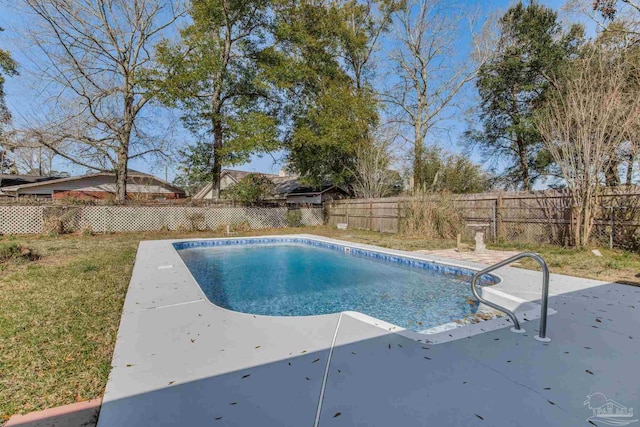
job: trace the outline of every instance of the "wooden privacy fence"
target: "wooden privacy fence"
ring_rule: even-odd
[[[496,240],[537,243],[567,244],[569,239],[571,216],[571,202],[568,193],[564,191],[534,191],[532,192],[502,192],[444,196],[463,217],[469,231],[483,231],[488,240]],[[593,232],[592,239],[612,247],[637,248],[640,241],[640,189],[627,190],[608,190],[601,195]],[[408,207],[416,201],[408,197],[397,197],[378,199],[353,199],[333,201],[326,206],[327,223],[334,226],[340,223],[346,223],[351,228],[393,233],[401,233]],[[437,195],[428,200],[437,200]]]
[[[200,207],[178,206],[72,206],[0,205],[0,234],[19,234],[40,233],[48,231],[46,225],[58,221],[66,232],[89,230],[96,232],[126,232],[172,230],[213,230],[218,228],[244,226],[254,229],[285,227],[289,225],[315,226],[323,224],[323,210],[319,207],[303,207],[292,209],[282,206],[267,207],[255,206],[206,206]],[[297,211],[294,216],[291,211]]]

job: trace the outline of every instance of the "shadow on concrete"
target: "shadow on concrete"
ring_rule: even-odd
[[[164,386],[115,400],[105,399],[98,427],[133,426],[389,426],[588,426],[589,409],[584,407],[585,395],[601,392],[621,403],[632,404],[640,399],[640,389],[634,374],[640,354],[637,332],[640,321],[640,290],[612,283],[551,297],[550,303],[559,313],[549,318],[549,335],[554,340],[547,345],[533,340],[538,324],[537,320],[524,323],[527,334],[513,334],[507,328],[437,345],[423,344],[343,315],[331,356],[327,350],[295,355],[278,361],[186,382],[170,381]],[[131,374],[137,369],[149,370],[149,366],[131,366]]]

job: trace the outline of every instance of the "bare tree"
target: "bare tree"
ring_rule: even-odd
[[[412,159],[413,163],[413,190],[419,190],[425,185],[422,168],[425,140],[440,120],[446,119],[446,111],[455,106],[455,99],[464,86],[474,78],[490,49],[483,45],[489,38],[473,38],[476,25],[474,14],[469,12],[467,7],[444,0],[410,0],[402,11],[398,13],[395,34],[397,44],[390,55],[396,75],[396,84],[384,93],[382,98],[399,112],[399,121],[410,129],[411,137],[406,137],[413,147]],[[470,33],[474,40],[472,58],[461,59],[457,47],[465,22],[468,24],[467,38]]]
[[[393,144],[393,137],[386,135],[380,135],[370,144],[364,144],[357,148],[356,153],[356,159],[352,170],[351,171],[354,181],[351,185],[356,196],[362,198],[379,198],[389,196],[401,189],[402,181],[400,174],[398,172],[391,169],[393,157],[391,152],[391,148]]]
[[[152,59],[150,52],[154,41],[183,14],[179,0],[22,0],[27,10],[36,15],[41,26],[30,28],[29,35],[41,53],[37,60],[42,76],[59,89],[54,98],[53,113],[56,117],[38,129],[43,135],[41,142],[55,153],[77,164],[93,170],[115,172],[116,180],[116,201],[126,200],[127,167],[129,160],[160,151],[142,125],[142,111],[150,99],[142,85],[144,71]]]
[[[576,14],[580,16],[585,16],[595,24],[597,31],[603,34],[609,33],[616,37],[624,39],[627,46],[640,45],[640,0],[568,0],[564,7],[566,11]]]
[[[548,149],[559,169],[570,193],[572,205],[572,239],[576,246],[582,247],[588,244],[599,202],[599,192],[605,178],[604,174],[617,149],[627,141],[637,140],[638,124],[640,117],[640,93],[637,89],[640,82],[640,68],[636,60],[596,46],[586,47],[581,58],[577,59],[553,81],[554,89],[545,106],[537,115],[536,123]]]
[[[568,0],[564,7],[565,10],[580,17],[586,17],[595,24],[597,35],[596,43],[609,50],[614,50],[623,55],[638,55],[640,51],[640,1],[636,0]],[[623,182],[628,185],[632,184],[640,150],[640,141],[628,141],[618,148],[614,161],[609,165],[607,173],[608,177],[608,185],[618,185]],[[619,169],[623,169],[625,176],[623,181]],[[640,131],[634,133],[640,136]]]
[[[6,141],[6,146],[12,151],[12,159],[18,172],[42,176],[47,176],[56,173],[53,168],[53,164],[54,160],[57,156],[54,151],[47,147],[43,142],[44,134],[36,130],[31,131],[13,130],[9,135]],[[58,145],[55,149],[64,151],[63,147]]]

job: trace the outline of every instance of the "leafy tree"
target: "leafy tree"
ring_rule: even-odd
[[[270,179],[259,173],[252,174],[249,174],[242,178],[240,181],[224,191],[224,197],[242,203],[255,203],[274,195],[275,191],[275,185]]]
[[[473,162],[466,157],[461,155],[445,153],[440,148],[434,147],[425,150],[423,161],[423,169],[422,174],[425,180],[426,187],[429,191],[436,192],[445,191],[456,194],[471,193],[477,193],[488,191],[491,187],[491,180],[489,175],[484,171],[480,165]]]
[[[341,22],[338,33],[340,55],[344,61],[346,69],[355,85],[357,90],[361,90],[370,87],[370,79],[373,75],[373,55],[379,41],[383,34],[389,30],[394,14],[401,10],[404,5],[404,1],[392,0],[348,0],[343,3],[340,9]]]
[[[353,179],[352,173],[356,160],[359,147],[370,145],[367,136],[370,127],[377,119],[376,105],[368,95],[354,93],[352,85],[343,83],[331,84],[318,94],[314,104],[310,105],[305,113],[295,119],[293,131],[287,142],[289,153],[288,160],[295,171],[306,177],[306,181],[314,185],[320,185],[329,180],[335,184],[350,183]]]
[[[185,189],[191,195],[195,194],[196,192],[208,183],[212,181],[213,173],[211,165],[212,165],[213,150],[209,142],[200,140],[182,149],[179,149],[177,153],[179,160],[178,172],[174,180],[174,184]]]
[[[278,45],[271,53],[273,77],[287,102],[284,112],[290,126],[284,142],[290,167],[313,186],[330,180],[337,185],[351,182],[357,147],[370,143],[370,127],[376,123],[378,105],[368,79],[372,74],[371,68],[373,47],[388,24],[391,2],[376,1],[335,3],[289,0],[280,2],[275,28]]]
[[[494,56],[480,68],[477,84],[481,101],[481,117],[484,128],[480,131],[468,131],[467,136],[469,144],[479,147],[485,157],[507,163],[502,177],[508,187],[530,190],[536,180],[546,173],[552,161],[533,122],[533,113],[543,102],[549,87],[549,79],[555,75],[562,64],[575,54],[582,38],[582,27],[574,25],[564,34],[555,11],[532,1],[526,6],[519,2],[511,7],[500,20],[501,33]]]
[[[269,88],[263,72],[263,54],[266,44],[270,2],[266,0],[193,0],[189,11],[192,22],[180,31],[180,40],[175,43],[165,40],[156,47],[157,60],[161,67],[149,76],[161,102],[168,106],[180,108],[183,112],[182,121],[197,139],[196,144],[187,148],[185,155],[189,181],[200,181],[206,178],[213,182],[214,196],[219,197],[220,176],[223,165],[231,165],[246,162],[252,154],[274,150],[278,145],[278,131],[276,114],[269,101]]]

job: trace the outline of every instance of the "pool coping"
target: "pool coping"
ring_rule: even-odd
[[[303,239],[345,248],[345,252],[354,249],[429,263],[446,267],[468,270],[476,272],[482,270],[484,266],[469,265],[469,263],[451,261],[419,253],[393,249],[307,234],[286,234],[242,237],[202,238],[179,239],[163,241],[169,243],[178,254],[180,268],[188,274],[192,281],[190,285],[195,287],[203,299],[218,309],[239,315],[247,315],[256,317],[286,317],[290,318],[303,317],[328,316],[334,314],[342,314],[377,327],[388,332],[396,333],[407,338],[420,342],[431,344],[438,344],[456,340],[499,329],[514,326],[507,316],[498,317],[469,324],[453,325],[453,322],[441,325],[418,332],[401,327],[361,312],[349,311],[313,316],[270,316],[239,312],[219,306],[210,301],[187,266],[179,255],[177,245],[192,242],[219,241],[250,241],[268,240],[272,242],[287,239]],[[540,305],[533,301],[524,299],[495,288],[498,285],[504,284],[506,275],[507,279],[511,279],[515,272],[505,272],[497,273],[493,272],[487,275],[497,278],[496,283],[478,288],[480,295],[487,299],[498,303],[502,306],[512,311],[516,317],[522,324],[540,318]],[[555,309],[548,308],[548,316],[556,313]],[[478,311],[490,309],[481,303]],[[270,242],[256,242],[260,244],[267,244]],[[197,245],[193,247],[207,247]]]
[[[640,290],[628,286],[555,274],[551,275],[550,304],[558,310],[550,327],[551,343],[540,343],[533,336],[540,322],[530,319],[522,324],[528,333],[515,335],[506,327],[486,331],[488,321],[463,327],[457,331],[475,329],[468,339],[443,338],[442,345],[427,345],[359,319],[364,315],[350,312],[315,316],[257,316],[226,310],[208,301],[171,244],[185,239],[140,242],[122,315],[98,427],[152,427],[180,425],[348,426],[353,425],[415,425],[428,419],[431,424],[464,426],[484,424],[499,426],[521,425],[525,427],[583,425],[590,411],[582,405],[587,394],[602,392],[625,405],[640,399],[635,377],[630,374],[640,353],[637,342]],[[497,294],[515,295],[527,303],[539,300],[541,272],[507,267],[499,271],[503,281],[491,287]],[[344,241],[348,245],[447,263],[446,259]],[[464,268],[481,269],[486,266],[469,262],[454,262]],[[333,240],[317,236],[304,235],[311,238]]]

